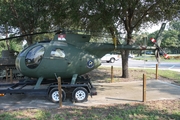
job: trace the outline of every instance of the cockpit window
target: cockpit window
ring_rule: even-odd
[[[25,63],[27,67],[33,69],[37,67],[40,63],[44,54],[44,47],[42,46],[37,46],[35,47],[28,52],[25,58]]]
[[[64,51],[58,48],[59,49],[52,50],[51,53],[52,58],[53,57],[57,57],[64,58],[65,56],[65,55]]]
[[[24,48],[19,54],[21,56],[23,56],[28,48],[36,44],[35,42],[34,44],[33,44],[29,46]]]

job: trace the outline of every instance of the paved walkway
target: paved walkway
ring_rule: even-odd
[[[89,97],[87,102],[81,103],[72,103],[68,100],[65,102],[63,102],[63,106],[93,106],[107,104],[121,103],[138,102],[142,102],[142,85],[143,85],[142,81],[137,81],[133,82],[129,82],[109,83],[98,83],[93,85],[97,88],[98,95],[97,96]],[[32,108],[58,108],[60,104],[56,103],[56,104],[51,102],[45,97],[40,97],[21,95],[7,95],[3,97],[0,97],[0,110],[8,110]],[[149,80],[147,81],[146,100],[149,101],[153,100],[174,99],[180,99],[180,86],[174,85],[170,83],[161,81],[159,80]]]

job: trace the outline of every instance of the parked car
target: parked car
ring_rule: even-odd
[[[129,58],[134,58],[135,56],[136,55],[130,54],[129,53]]]
[[[146,51],[144,52],[143,53],[143,54],[152,55],[155,53],[151,51]]]
[[[118,60],[119,60],[119,55],[115,54],[107,54],[100,59],[103,61],[104,61],[108,62],[113,63]]]

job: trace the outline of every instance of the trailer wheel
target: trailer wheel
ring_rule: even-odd
[[[74,102],[82,102],[87,101],[88,96],[88,92],[85,88],[81,87],[77,87],[76,90],[75,88],[72,94],[72,98]]]
[[[55,103],[58,103],[59,101],[59,92],[57,88],[54,88],[50,91],[49,96],[50,100]],[[61,88],[62,92],[62,96],[61,94],[62,100],[63,101],[65,101],[66,97],[66,94],[64,90],[62,89]]]

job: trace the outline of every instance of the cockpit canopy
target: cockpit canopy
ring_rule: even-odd
[[[33,69],[37,67],[40,63],[44,54],[44,52],[45,50],[43,46],[37,46],[35,47],[28,52],[25,58],[25,63],[27,67]]]

